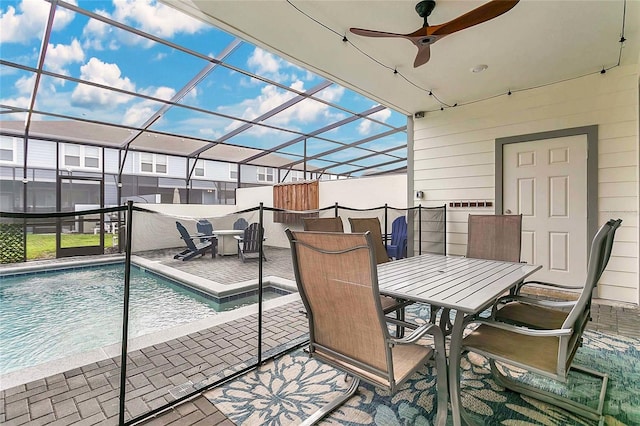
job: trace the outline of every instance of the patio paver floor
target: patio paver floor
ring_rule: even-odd
[[[126,419],[136,417],[175,399],[177,387],[189,381],[197,383],[249,360],[256,355],[257,329],[257,314],[245,317],[140,350],[130,352],[127,370],[127,387]],[[7,426],[18,425],[66,425],[117,424],[119,403],[118,397],[120,360],[116,357],[88,365],[8,389],[0,391],[0,423]],[[242,263],[238,258],[232,256],[213,258],[206,256],[185,262],[172,259],[175,250],[159,250],[136,254],[189,273],[222,283],[250,280],[257,277],[257,262]],[[292,340],[303,339],[308,331],[306,318],[300,312],[302,305],[300,301],[265,311],[263,343],[266,351],[292,344]],[[144,425],[233,425],[231,421],[203,396],[198,396],[144,421]],[[633,306],[616,304],[595,300],[592,310],[592,321],[589,328],[605,332],[640,338],[640,309]],[[269,260],[263,264],[265,276],[277,276],[294,280],[289,250],[268,248],[266,254]]]

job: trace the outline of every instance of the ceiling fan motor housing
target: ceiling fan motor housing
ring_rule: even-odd
[[[423,27],[429,27],[427,19],[430,15],[434,9],[436,4],[435,0],[423,0],[416,4],[415,9],[419,16],[424,19]]]

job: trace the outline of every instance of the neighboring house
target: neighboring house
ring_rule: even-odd
[[[173,203],[174,191],[177,187],[181,195],[181,201],[186,202],[185,179],[191,172],[189,202],[193,204],[234,204],[239,172],[242,186],[272,185],[279,182],[292,182],[310,179],[330,180],[336,177],[327,174],[323,175],[312,171],[282,170],[271,167],[238,164],[204,159],[198,159],[194,166],[194,159],[157,153],[129,151],[122,166],[122,199],[118,200],[117,176],[124,151],[87,145],[63,143],[32,139],[29,144],[27,181],[29,185],[27,207],[28,211],[54,211],[56,207],[56,164],[61,177],[82,176],[104,179],[104,205],[116,205],[127,199],[156,203]],[[22,210],[23,200],[22,182],[23,178],[24,148],[22,137],[0,136],[0,194],[1,210]],[[90,195],[80,196],[83,204],[92,204]]]

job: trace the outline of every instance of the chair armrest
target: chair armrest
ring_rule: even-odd
[[[544,307],[556,308],[560,308],[571,307],[575,306],[576,301],[554,301],[550,300],[538,299],[530,297],[518,295],[509,295],[501,297],[497,300],[494,306],[501,304],[505,304],[511,302],[517,302]]]
[[[478,324],[485,325],[520,334],[538,337],[555,337],[568,336],[573,333],[573,329],[531,329],[526,327],[514,325],[496,321],[483,319],[476,319],[469,322],[469,324]]]
[[[518,285],[518,293],[525,285],[532,284],[563,289],[577,290],[581,290],[584,286],[575,286],[559,284],[547,282],[539,281],[527,281]]]
[[[239,241],[243,241],[243,237],[235,235],[233,236],[234,238],[235,239]]]
[[[431,323],[427,323],[417,328],[410,334],[402,338],[391,338],[390,341],[394,344],[407,344],[414,343],[424,336],[425,334],[429,334],[433,335],[437,340],[438,336],[444,344],[444,339],[441,332],[440,328],[436,325]]]

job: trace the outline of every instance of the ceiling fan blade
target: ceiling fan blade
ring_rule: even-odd
[[[397,37],[406,38],[406,35],[402,34],[392,33],[372,30],[357,28],[350,28],[350,32],[351,32],[357,35],[368,37]]]
[[[416,68],[428,62],[430,58],[430,47],[429,43],[424,45],[418,46],[418,53],[415,59],[413,64],[414,68]]]
[[[434,35],[443,36],[465,29],[492,19],[505,13],[514,7],[520,0],[493,0],[448,22],[430,27],[430,34]]]

